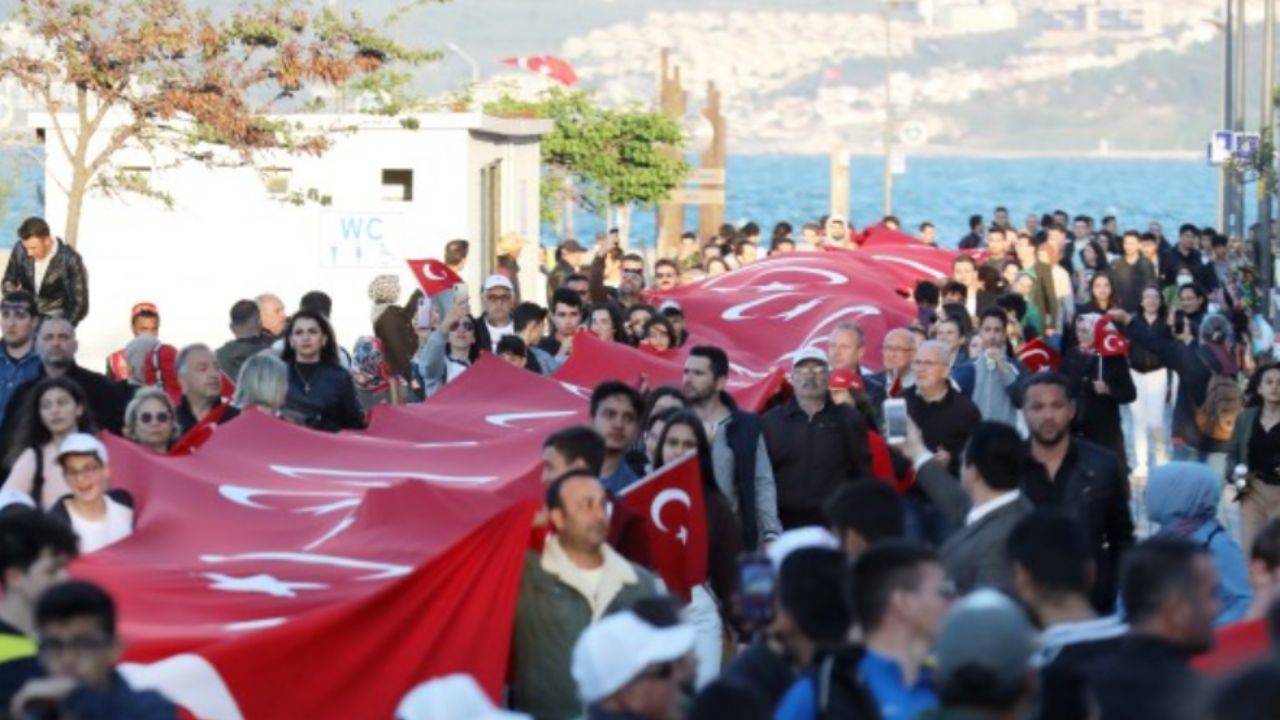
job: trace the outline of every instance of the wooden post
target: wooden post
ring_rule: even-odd
[[[660,110],[682,122],[687,108],[687,94],[682,88],[680,68],[670,63],[670,49],[662,49],[661,54],[661,72],[659,94]],[[665,257],[674,257],[679,247],[679,239],[684,230],[685,214],[684,204],[673,200],[669,200],[659,204],[657,212],[658,235],[657,239],[658,255]],[[680,151],[676,148],[669,148],[665,151],[672,155],[678,155]]]
[[[830,154],[830,191],[829,214],[842,216],[848,218],[850,214],[851,181],[850,174],[850,154],[848,149],[844,147],[835,147]]]
[[[713,134],[709,147],[700,155],[700,168],[705,169],[713,169],[724,170],[727,152],[727,138],[726,121],[721,112],[721,95],[714,82],[708,82],[707,93],[707,101],[702,113],[712,126]],[[724,220],[724,204],[720,203],[699,205],[699,228],[700,240],[716,234]]]

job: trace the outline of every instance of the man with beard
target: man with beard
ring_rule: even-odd
[[[697,346],[692,349],[684,367],[682,390],[706,428],[711,444],[715,481],[737,515],[742,527],[744,548],[752,552],[781,533],[781,524],[778,517],[776,485],[759,417],[752,413],[740,410],[725,390],[730,363],[724,350],[710,346]]]
[[[1024,394],[1023,414],[1030,433],[1030,449],[1034,462],[1023,482],[1023,492],[1037,507],[1061,510],[1081,523],[1088,535],[1097,576],[1090,599],[1098,612],[1109,613],[1115,604],[1117,576],[1120,558],[1134,543],[1134,529],[1129,507],[1129,487],[1120,462],[1109,450],[1071,435],[1070,430],[1075,411],[1067,380],[1059,373],[1036,374],[1028,381]]]

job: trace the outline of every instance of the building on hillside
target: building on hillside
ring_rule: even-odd
[[[199,341],[217,345],[228,339],[228,310],[234,301],[270,291],[280,296],[290,312],[304,293],[320,289],[333,297],[332,321],[341,342],[348,347],[358,336],[372,333],[367,289],[372,277],[389,272],[401,275],[402,302],[416,286],[404,260],[425,257],[442,258],[445,242],[460,237],[472,243],[465,275],[475,314],[479,314],[479,286],[495,264],[497,238],[508,231],[519,232],[527,241],[520,259],[520,285],[524,298],[542,302],[545,286],[540,274],[539,225],[540,140],[553,124],[546,120],[496,118],[478,113],[435,113],[396,118],[367,115],[299,115],[288,118],[309,128],[342,129],[332,134],[332,145],[321,157],[274,154],[262,169],[213,167],[186,157],[154,157],[139,147],[127,147],[113,157],[116,169],[145,176],[151,187],[172,197],[172,210],[159,201],[134,195],[111,198],[92,192],[85,199],[77,244],[89,271],[91,310],[80,329],[81,352],[90,367],[129,339],[129,308],[138,301],[156,302],[162,315],[161,338],[176,345]],[[44,142],[47,218],[57,234],[65,226],[69,164],[47,116],[33,114],[30,120]],[[63,114],[58,121],[74,134],[75,114]]]

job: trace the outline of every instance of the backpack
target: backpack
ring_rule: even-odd
[[[1232,437],[1237,417],[1243,408],[1243,394],[1239,385],[1234,379],[1217,373],[1213,373],[1206,389],[1204,401],[1195,409],[1195,422],[1198,429],[1204,436],[1218,442],[1227,442]]]

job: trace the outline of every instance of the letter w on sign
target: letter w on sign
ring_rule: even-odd
[[[650,554],[654,567],[671,591],[687,602],[692,588],[706,580],[708,544],[706,514],[702,491],[702,480],[697,456],[695,454],[670,464],[623,490],[619,498],[627,507],[645,517],[650,544]]]

